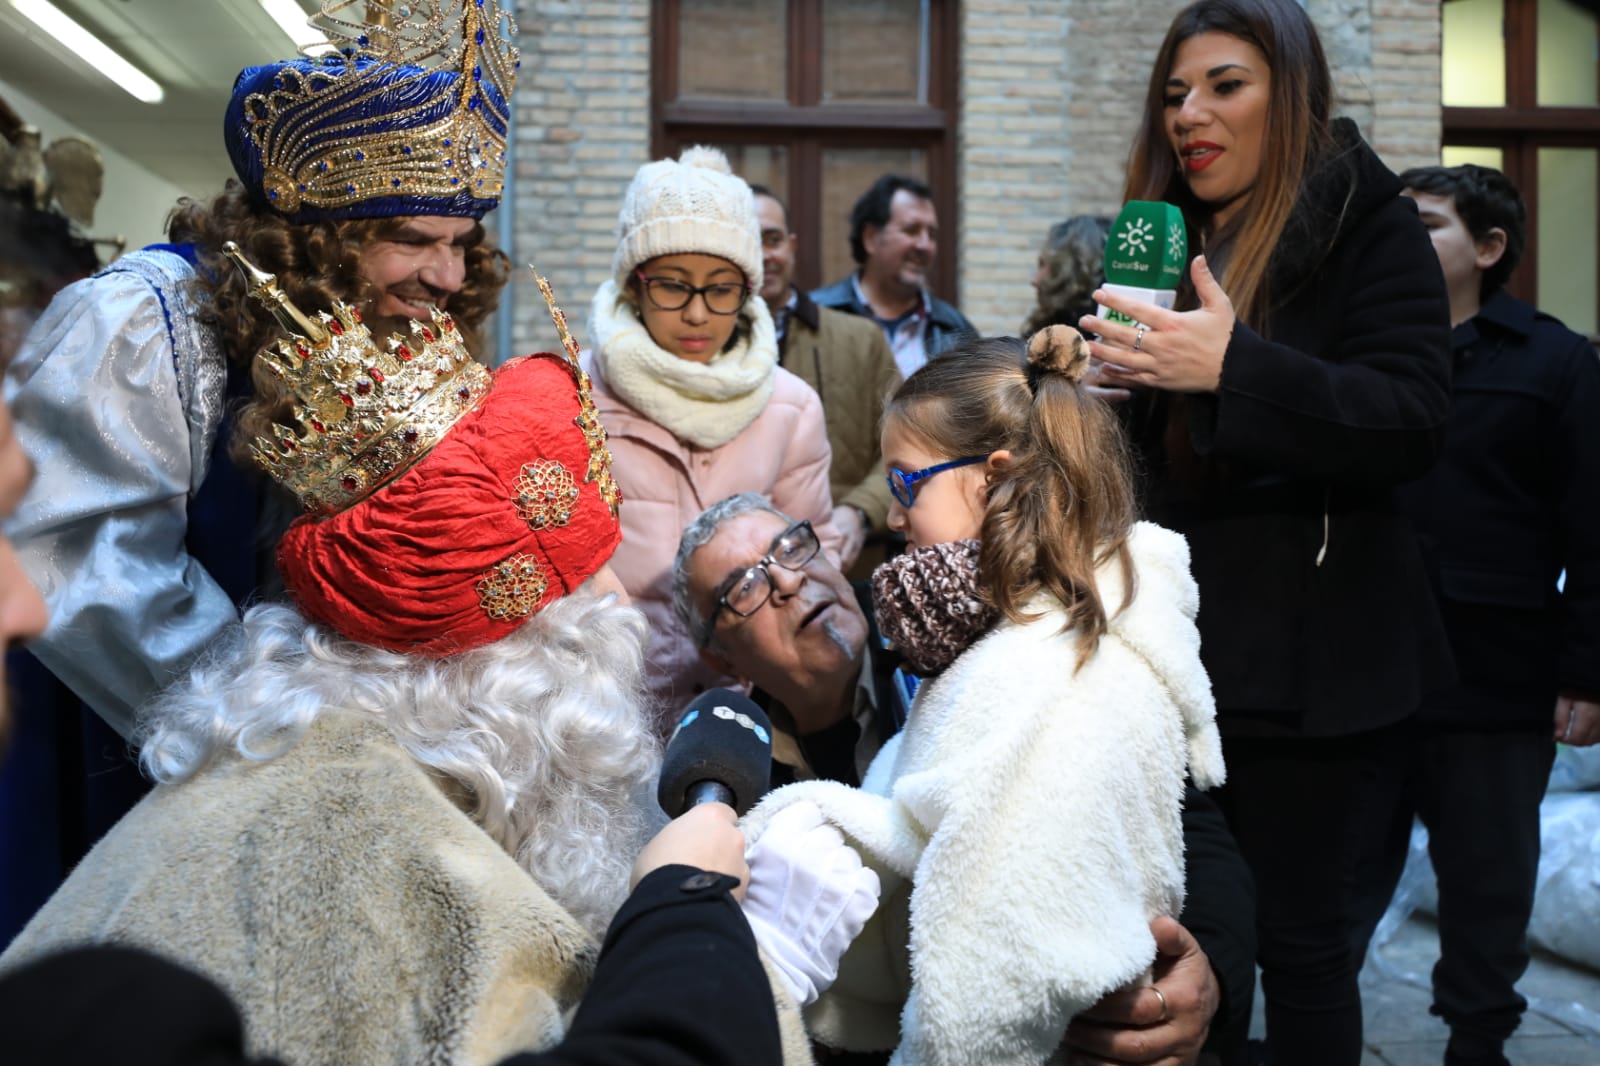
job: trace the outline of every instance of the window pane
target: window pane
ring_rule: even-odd
[[[1472,164],[1504,171],[1504,150],[1498,147],[1470,146],[1447,146],[1442,148],[1442,165],[1449,167]]]
[[[1443,4],[1442,102],[1446,106],[1505,106],[1505,48],[1503,32],[1504,0],[1451,0]]]
[[[772,190],[780,200],[787,202],[789,198],[788,177],[788,149],[783,145],[733,144],[718,144],[717,147],[724,151],[734,172],[748,183],[762,185]]]
[[[785,0],[683,0],[678,30],[678,76],[680,97],[787,100],[787,9]]]
[[[927,152],[922,148],[825,148],[822,155],[820,241],[821,285],[831,284],[856,270],[849,246],[849,214],[857,199],[884,173],[893,173],[927,181]],[[954,248],[946,248],[944,254],[954,254]]]
[[[1570,0],[1539,0],[1537,38],[1537,103],[1542,106],[1573,106],[1592,107],[1600,105],[1600,87],[1597,83],[1597,73],[1600,69],[1600,16],[1585,11]]]
[[[1600,149],[1542,148],[1538,149],[1538,308],[1561,319],[1571,329],[1592,336],[1597,333],[1597,292],[1600,288],[1600,275],[1597,271],[1597,236],[1600,232],[1600,219],[1597,215],[1597,191],[1600,187]]]
[[[850,3],[823,3],[822,58],[822,100],[828,103],[922,103],[926,102],[927,0],[854,0]]]

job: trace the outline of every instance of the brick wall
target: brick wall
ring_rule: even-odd
[[[649,153],[649,0],[522,0],[519,15],[523,64],[515,94],[516,118],[515,166],[512,191],[515,237],[511,251],[514,266],[512,350],[518,353],[557,347],[556,334],[526,267],[530,261],[549,277],[581,343],[587,344],[588,307],[594,291],[610,274],[616,218],[627,183]]]
[[[1052,223],[1080,213],[1114,213],[1119,204],[1127,145],[1137,119],[1152,56],[1178,4],[1165,0],[1071,0],[1067,1],[969,0],[963,4],[958,174],[961,216],[958,304],[982,332],[1015,332],[1033,304],[1032,278],[1040,242]]]
[[[1373,144],[1385,161],[1397,172],[1414,166],[1433,165],[1440,162],[1441,126],[1440,102],[1442,35],[1440,4],[1435,0],[1372,0],[1372,86],[1374,101]]]

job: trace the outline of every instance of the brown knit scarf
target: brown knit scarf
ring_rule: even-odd
[[[979,541],[973,539],[921,547],[886,561],[873,572],[871,579],[874,606],[882,635],[904,656],[907,669],[921,676],[934,675],[949,666],[970,644],[994,625],[1000,613],[982,601],[977,591]]]

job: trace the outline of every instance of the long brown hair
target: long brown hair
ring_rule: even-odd
[[[250,261],[275,276],[288,298],[309,313],[329,309],[335,299],[360,307],[371,297],[371,286],[356,269],[366,248],[400,226],[400,219],[366,219],[292,224],[272,210],[259,206],[238,181],[230,179],[222,192],[207,203],[185,197],[167,220],[170,241],[195,245],[199,261],[196,279],[197,318],[216,333],[227,360],[251,369],[254,397],[237,414],[230,450],[236,460],[248,463],[248,446],[257,436],[270,437],[272,422],[289,423],[291,406],[277,379],[254,357],[261,349],[285,335],[275,319],[248,296],[245,280],[219,252],[225,241],[235,241]],[[511,267],[506,255],[488,243],[481,224],[470,232],[465,247],[465,280],[461,290],[450,295],[447,306],[474,355],[482,356],[481,327],[495,309]],[[375,331],[387,328],[373,322]]]
[[[885,407],[885,425],[894,419],[936,455],[955,457],[1010,450],[1012,462],[992,474],[980,536],[980,596],[1016,623],[1032,621],[1024,606],[1041,590],[1053,595],[1067,610],[1068,624],[1081,632],[1078,666],[1085,662],[1108,627],[1110,615],[1100,598],[1094,577],[1096,566],[1115,558],[1121,567],[1127,604],[1135,593],[1135,573],[1128,540],[1137,515],[1128,450],[1119,423],[1108,405],[1077,387],[1087,353],[1075,331],[1057,325],[1040,334],[1028,349],[1015,337],[987,338],[958,346],[930,361],[902,384]]]
[[[1269,262],[1291,218],[1305,177],[1333,144],[1331,125],[1332,83],[1324,51],[1312,20],[1294,0],[1197,0],[1175,16],[1152,68],[1142,124],[1130,153],[1124,199],[1165,200],[1179,206],[1211,259],[1222,267],[1218,278],[1233,303],[1238,318],[1263,331],[1271,300]],[[1166,86],[1179,46],[1193,36],[1216,31],[1244,40],[1261,51],[1270,72],[1269,100],[1260,170],[1249,204],[1222,232],[1212,230],[1211,209],[1194,196],[1183,177],[1168,136],[1165,112]]]

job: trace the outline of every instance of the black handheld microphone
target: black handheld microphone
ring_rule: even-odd
[[[711,689],[698,696],[685,710],[665,749],[657,799],[667,814],[674,819],[696,804],[722,801],[742,816],[770,787],[771,759],[771,726],[767,715],[746,696],[728,689]]]

